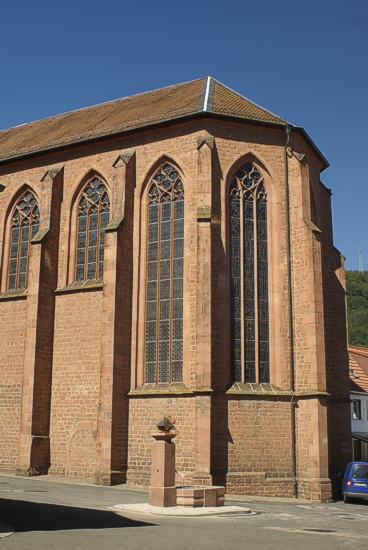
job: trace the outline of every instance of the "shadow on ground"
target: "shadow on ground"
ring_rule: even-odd
[[[141,521],[132,520],[108,511],[59,505],[0,498],[0,516],[1,520],[12,526],[16,532],[45,531],[78,530],[86,529],[86,530],[119,528],[132,527],[144,527],[155,526],[155,524]]]

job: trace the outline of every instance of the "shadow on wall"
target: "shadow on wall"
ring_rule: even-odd
[[[212,298],[211,307],[213,313],[211,323],[212,342],[211,346],[212,366],[212,387],[220,393],[212,395],[211,436],[211,470],[214,485],[226,485],[226,478],[228,471],[228,447],[232,442],[231,436],[228,425],[228,398],[221,393],[227,390],[230,384],[229,369],[229,343],[226,337],[229,324],[227,305],[228,301],[228,281],[226,275],[226,268],[228,260],[221,233],[221,189],[223,185],[223,175],[216,147],[214,144],[212,160],[213,181],[212,212],[212,278],[211,282],[212,288]]]
[[[327,404],[327,417],[329,438],[329,475],[332,482],[332,493],[334,498],[341,498],[341,476],[344,472],[347,464],[352,458],[352,448],[350,400],[349,392],[350,388],[346,322],[345,313],[345,289],[343,265],[340,252],[333,248],[331,254],[322,254],[322,262],[324,273],[324,317],[326,365],[326,389],[329,394],[335,396],[335,400],[330,399]]]
[[[156,525],[151,523],[129,519],[111,512],[107,511],[74,507],[9,499],[0,499],[0,516],[2,520],[13,527],[16,532],[47,531],[94,529],[106,529],[132,527],[150,527]]]

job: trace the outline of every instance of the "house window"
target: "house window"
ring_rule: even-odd
[[[362,405],[361,400],[357,399],[353,399],[352,402],[352,418],[355,420],[361,420],[362,418]]]
[[[267,203],[267,195],[262,176],[253,164],[247,163],[234,175],[229,187],[230,231],[231,316],[232,382],[259,383],[270,383],[269,357],[269,323],[268,278]]]
[[[145,383],[169,383],[182,381],[183,361],[183,267],[184,245],[184,189],[179,173],[171,164],[165,163],[156,173],[152,179],[148,192],[147,278],[146,285],[145,358]]]
[[[82,192],[78,205],[76,267],[75,277],[77,281],[96,279],[101,279],[103,276],[105,227],[109,223],[110,213],[110,203],[109,198],[105,184],[99,177],[95,176],[87,183]]]
[[[35,196],[32,192],[27,190],[20,198],[17,202],[14,208],[11,219],[10,244],[9,266],[8,273],[8,289],[12,290],[25,289],[27,285],[28,264],[30,243],[32,239],[37,233],[39,228],[40,216],[37,200]]]

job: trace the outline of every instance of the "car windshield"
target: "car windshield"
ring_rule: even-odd
[[[368,478],[368,464],[357,464],[353,466],[352,473],[352,477],[355,478]]]

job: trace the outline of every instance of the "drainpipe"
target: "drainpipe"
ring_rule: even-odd
[[[285,179],[286,201],[286,222],[287,244],[287,260],[288,282],[288,296],[289,318],[290,352],[290,386],[291,398],[290,402],[291,412],[291,456],[292,468],[293,494],[295,498],[298,498],[297,467],[296,442],[296,412],[295,387],[294,333],[293,303],[292,280],[292,266],[291,243],[291,230],[290,207],[289,172],[288,159],[288,151],[292,128],[289,124],[285,129],[286,133],[285,156]]]

